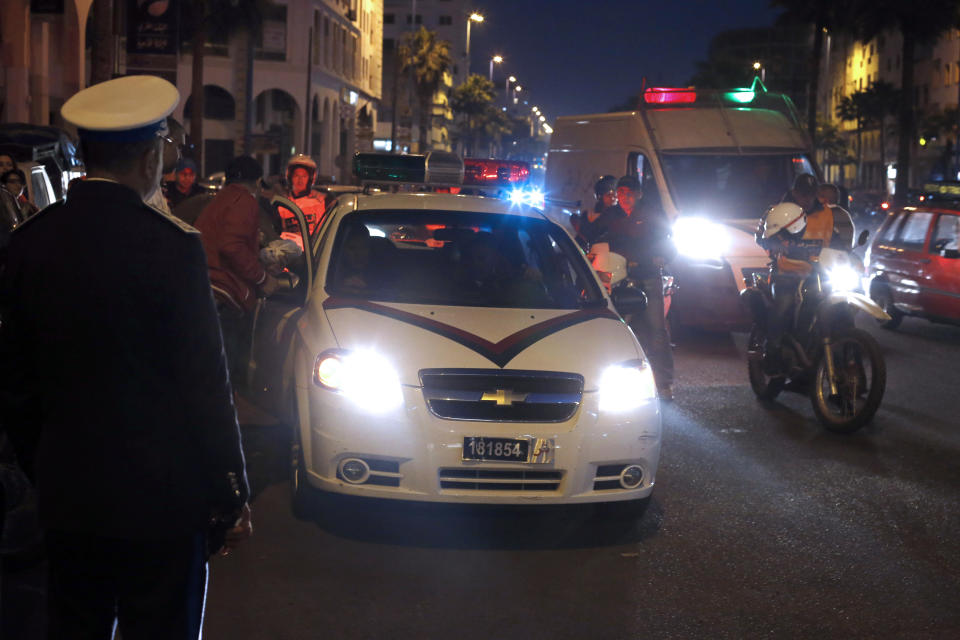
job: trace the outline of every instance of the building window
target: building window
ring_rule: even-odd
[[[390,52],[394,51],[395,43],[394,39],[390,38],[386,38],[383,42],[383,52]]]
[[[384,16],[384,24],[394,24],[395,22],[395,14],[389,13],[385,13]]]
[[[439,25],[452,25],[452,16],[445,15],[441,15],[440,17],[439,15]]]
[[[416,18],[416,24],[422,24],[422,15],[417,13]],[[408,25],[412,23],[412,18],[411,14],[407,14],[406,18],[406,22]]]
[[[286,57],[287,35],[287,7],[283,5],[265,4],[262,27],[258,31],[258,36],[255,51],[256,59],[265,60],[284,61]]]

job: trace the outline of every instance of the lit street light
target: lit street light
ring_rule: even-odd
[[[472,12],[467,21],[465,56],[467,60],[466,63],[467,74],[469,77],[470,71],[470,65],[471,61],[470,56],[470,46],[471,24],[473,22],[480,23],[484,21],[484,17],[480,14],[476,12]]]
[[[761,82],[765,82],[765,69],[760,61],[755,61],[753,64],[753,69],[758,72],[759,72],[760,76]]]
[[[499,64],[503,62],[503,58],[499,55],[495,55],[495,56],[491,58],[489,68],[489,78],[490,82],[493,82],[493,72],[494,64]]]

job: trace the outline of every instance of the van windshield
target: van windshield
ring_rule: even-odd
[[[812,164],[807,156],[802,154],[752,155],[727,155],[663,153],[661,157],[665,176],[677,207],[684,215],[696,215],[716,219],[738,219],[759,218],[767,207],[780,201],[791,187],[795,176],[805,173],[815,174]]]
[[[355,212],[348,215],[339,224],[325,286],[331,294],[378,301],[459,306],[554,309],[573,309],[604,304],[605,300],[583,255],[562,229],[546,220],[519,216],[468,212],[395,211]]]

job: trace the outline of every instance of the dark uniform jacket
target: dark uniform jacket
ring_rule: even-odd
[[[668,263],[676,257],[677,251],[673,243],[671,228],[665,215],[644,210],[639,201],[630,216],[618,205],[608,208],[597,222],[606,229],[605,234],[610,244],[610,250],[624,256],[628,261],[628,270],[631,276],[637,278],[645,278],[659,275],[661,268],[652,261],[658,256]]]
[[[222,343],[199,232],[145,205],[133,190],[110,181],[88,180],[71,186],[67,203],[51,206],[15,230],[9,249],[6,270],[0,278],[0,420],[17,443],[20,459],[35,475],[42,523],[50,529],[129,539],[160,539],[192,534],[204,527],[219,488],[229,470],[239,474],[244,499],[248,493],[238,428]]]

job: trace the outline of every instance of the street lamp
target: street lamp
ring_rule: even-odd
[[[752,68],[760,74],[761,82],[764,83],[765,81],[765,69],[760,61],[755,61]]]
[[[517,104],[518,100],[516,96],[516,93],[520,93],[522,90],[522,86],[518,85],[515,85],[514,89],[513,104]]]
[[[484,21],[484,17],[480,14],[476,12],[472,12],[467,21],[466,39],[465,56],[467,60],[466,63],[467,73],[468,77],[470,73],[470,65],[471,61],[470,56],[470,45],[471,23],[474,22],[480,23]]]
[[[509,87],[510,83],[515,83],[516,81],[516,77],[511,75],[506,79],[505,84],[505,93],[509,93]]]
[[[493,82],[493,72],[494,64],[499,64],[503,62],[503,58],[499,55],[495,55],[495,56],[491,58],[489,66],[489,78],[490,82]]]

